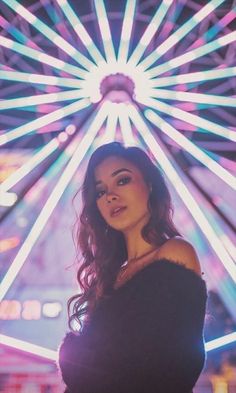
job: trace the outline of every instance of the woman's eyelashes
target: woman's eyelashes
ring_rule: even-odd
[[[117,181],[117,185],[121,185],[121,186],[129,183],[131,179],[131,178],[132,177],[126,176],[121,178]],[[105,192],[105,190],[101,189],[102,190],[97,190],[96,195],[96,199],[99,199]]]

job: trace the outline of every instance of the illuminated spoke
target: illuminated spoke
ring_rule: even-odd
[[[21,247],[1,283],[0,294],[0,301],[2,300],[8,291],[26,260],[48,221],[56,206],[71,180],[78,168],[81,162],[105,120],[108,114],[107,111],[106,103],[101,106],[101,107],[88,130],[86,132],[72,156],[67,166],[62,174],[53,191],[49,197]]]
[[[211,0],[208,4],[203,7],[192,17],[171,35],[159,46],[148,56],[140,63],[143,69],[147,69],[171,48],[179,42],[195,27],[205,18],[217,8],[221,4],[226,0]]]
[[[27,47],[12,40],[7,38],[3,37],[0,36],[0,45],[1,45],[14,51],[20,54],[28,57],[33,59],[34,60],[50,65],[51,67],[59,69],[67,72],[72,75],[76,76],[83,79],[87,73],[87,72],[77,67],[67,63],[59,59],[34,49]]]
[[[236,332],[233,332],[226,335],[212,340],[206,343],[205,344],[205,348],[207,352],[208,352],[214,349],[220,348],[223,346],[236,342]]]
[[[23,44],[35,49],[40,50],[40,49],[36,43],[29,38],[18,29],[12,24],[7,21],[3,16],[0,16],[0,26],[2,26],[10,35]]]
[[[141,136],[161,167],[164,171],[172,184],[175,190],[179,195],[186,207],[205,236],[208,239],[209,243],[219,258],[234,281],[236,282],[236,266],[224,247],[215,231],[200,208],[199,203],[195,199],[183,181],[183,176],[180,176],[161,147],[161,142],[156,140],[141,116],[136,109],[137,108],[132,107],[129,114],[132,120]]]
[[[146,118],[153,123],[156,127],[160,128],[160,129],[180,146],[189,153],[196,159],[204,165],[217,176],[235,190],[236,190],[236,178],[229,172],[220,165],[207,154],[187,138],[183,135],[167,122],[152,110],[146,110],[145,113]]]
[[[50,155],[58,148],[59,144],[58,139],[54,138],[39,151],[34,154],[26,163],[19,168],[3,181],[0,185],[0,194],[8,191],[27,175],[38,165]]]
[[[33,132],[39,128],[42,127],[76,112],[90,105],[90,101],[86,99],[82,99],[79,101],[77,101],[64,107],[54,111],[39,118],[27,123],[12,130],[7,133],[0,136],[0,146],[8,142],[16,139],[20,137]]]
[[[223,97],[218,95],[205,94],[186,92],[172,90],[158,89],[152,89],[150,93],[150,97],[160,98],[169,100],[186,101],[195,103],[200,104],[214,105],[214,106],[218,105],[230,107],[236,107],[236,98],[227,97]]]
[[[218,49],[235,41],[236,39],[236,32],[232,32],[227,34],[224,36],[213,41],[198,48],[192,50],[184,54],[170,60],[166,62],[147,71],[150,77],[155,77],[166,72],[181,66],[182,65],[187,63],[196,59],[212,52]]]
[[[154,36],[161,24],[168,10],[173,2],[173,0],[163,0],[153,17],[141,38],[140,42],[139,42],[134,51],[129,59],[129,64],[130,62],[133,66],[137,65],[144,52]]]
[[[2,0],[5,4],[11,8],[23,18],[48,39],[50,40],[57,46],[74,59],[86,69],[89,70],[93,65],[93,63],[70,44],[62,37],[49,27],[43,22],[28,10],[15,0]]]
[[[104,1],[102,0],[95,0],[94,2],[96,14],[97,14],[97,18],[102,38],[107,62],[114,62],[116,59],[115,52],[112,39],[110,28],[104,3]]]
[[[128,57],[129,47],[130,42],[134,16],[136,5],[136,0],[127,0],[126,5],[125,11],[122,28],[120,43],[118,54],[118,61],[121,62],[126,63]]]
[[[192,124],[198,128],[200,128],[235,142],[236,140],[236,132],[227,129],[215,123],[193,114],[189,113],[188,112],[172,106],[157,100],[146,98],[139,102],[143,104],[166,114],[174,117],[188,123]]]
[[[20,350],[24,352],[32,354],[49,360],[56,361],[58,360],[58,352],[41,346],[30,343],[26,341],[17,339],[6,335],[0,334],[0,340],[1,344],[6,345],[6,346]]]
[[[81,40],[93,59],[95,60],[96,64],[103,63],[104,63],[104,59],[85,28],[81,22],[78,16],[74,11],[70,5],[67,0],[57,0],[57,1],[72,27],[74,29],[78,36]]]
[[[28,106],[45,104],[58,102],[70,100],[76,100],[80,98],[87,98],[86,95],[83,90],[71,90],[64,92],[52,93],[37,95],[26,97],[22,97],[0,101],[0,110],[3,110],[15,108],[23,108]]]
[[[215,24],[190,46],[190,48],[198,47],[199,46],[205,41],[205,42],[209,41],[215,37],[218,33],[235,19],[236,15],[236,7],[233,8],[233,9],[229,11],[226,15]]]
[[[72,88],[76,89],[81,87],[81,80],[77,79],[59,77],[53,76],[49,76],[38,74],[34,74],[22,72],[8,71],[1,71],[0,69],[0,79],[10,81],[14,81],[27,83],[32,84],[39,84],[56,86]]]
[[[128,107],[126,104],[120,103],[118,109],[119,116],[119,120],[122,136],[125,146],[127,146],[131,145],[135,143],[135,139],[134,138],[133,133],[130,122],[128,111]]]
[[[228,68],[210,70],[199,72],[195,72],[184,74],[180,74],[175,76],[163,77],[159,77],[151,80],[150,82],[150,86],[153,87],[171,86],[173,85],[189,83],[202,82],[200,83],[210,80],[212,80],[224,78],[228,78],[234,76],[236,76],[236,67],[226,67]]]
[[[103,144],[107,143],[112,142],[115,140],[116,130],[118,119],[117,103],[110,103],[110,104],[108,107],[108,114],[106,128],[105,132],[102,138],[101,139],[100,143]]]

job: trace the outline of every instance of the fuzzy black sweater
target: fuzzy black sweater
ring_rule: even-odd
[[[142,269],[121,287],[114,291],[111,297],[100,302],[95,311],[88,325],[86,325],[79,335],[67,334],[60,348],[59,357],[59,363],[63,379],[67,387],[66,392],[73,393],[190,393],[194,386],[203,368],[205,359],[203,332],[207,295],[206,282],[193,271],[176,262],[164,258],[153,262]]]

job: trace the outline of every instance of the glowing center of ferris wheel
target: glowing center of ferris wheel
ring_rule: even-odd
[[[107,76],[101,81],[100,86],[100,92],[103,98],[107,98],[111,101],[116,102],[122,102],[123,100],[124,93],[126,93],[126,97],[128,95],[130,100],[132,100],[135,96],[135,86],[134,82],[131,78],[126,75],[119,73],[118,73],[114,75],[109,75]]]
[[[150,86],[149,74],[138,67],[131,66],[127,64],[122,65],[117,62],[112,64],[104,63],[89,70],[88,74],[85,79],[81,84],[84,90],[85,96],[89,97],[89,98],[92,103],[96,103],[104,99],[117,102],[117,100],[122,103],[122,96],[127,97],[132,101],[138,99],[139,96],[143,96],[145,93],[148,94]]]

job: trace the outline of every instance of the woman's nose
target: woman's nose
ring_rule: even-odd
[[[117,199],[117,195],[113,194],[115,193],[110,192],[108,193],[107,194],[107,198],[106,198],[108,203],[111,203],[112,201]]]

